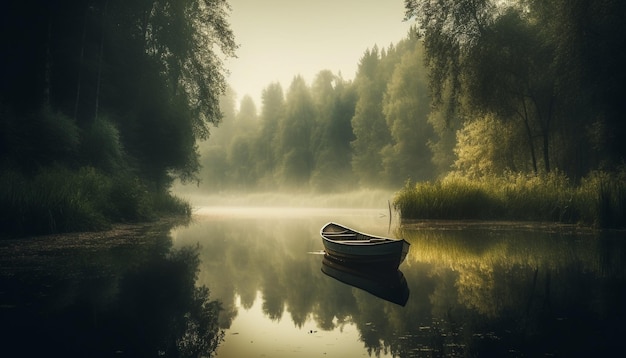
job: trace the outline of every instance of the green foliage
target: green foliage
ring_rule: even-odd
[[[508,135],[500,139],[509,148],[497,148],[501,155],[507,157],[505,165],[510,170],[538,173],[559,170],[576,180],[597,168],[614,168],[622,163],[624,151],[616,139],[624,136],[624,101],[618,101],[615,96],[623,85],[626,72],[623,67],[624,53],[614,49],[624,47],[624,22],[619,20],[626,9],[624,3],[612,0],[540,1],[447,0],[441,1],[409,0],[405,2],[407,19],[414,18],[417,24],[416,33],[423,38],[429,72],[433,103],[438,111],[446,114],[441,120],[447,124],[452,118],[472,122],[489,115],[508,128]],[[491,141],[486,141],[485,152],[495,148]],[[503,168],[495,168],[498,176]]]
[[[202,168],[200,172],[201,181],[200,185],[208,187],[215,191],[219,192],[222,191],[229,182],[229,162],[227,159],[227,154],[225,149],[219,146],[207,146],[202,149],[201,160]]]
[[[587,221],[592,222],[597,226],[605,228],[623,228],[626,224],[626,170],[623,166],[618,172],[611,173],[599,171],[595,171],[583,179],[580,187],[578,200],[581,207],[581,217]]]
[[[351,121],[355,139],[351,143],[353,151],[352,164],[353,171],[362,186],[371,186],[380,183],[379,177],[383,171],[383,160],[381,152],[386,145],[391,142],[391,136],[383,112],[383,97],[387,82],[389,78],[381,63],[376,46],[371,52],[366,52],[361,61],[355,82],[357,93],[357,99],[354,116]]]
[[[433,177],[440,177],[446,175],[452,167],[456,159],[454,151],[457,142],[457,138],[456,134],[459,126],[459,121],[451,119],[445,114],[449,112],[444,108],[438,108],[431,111],[428,116],[428,123],[433,127],[433,138],[429,140],[428,145],[432,153],[432,161],[434,168],[434,173]]]
[[[395,187],[408,178],[422,180],[434,177],[429,141],[434,140],[432,127],[428,120],[429,108],[426,70],[423,64],[423,50],[420,40],[410,35],[396,45],[380,51],[376,46],[363,55],[355,81],[349,82],[327,70],[320,71],[310,86],[300,76],[296,76],[286,94],[278,83],[270,84],[263,92],[263,101],[258,120],[255,120],[256,107],[249,96],[243,96],[239,111],[234,111],[232,93],[222,97],[226,112],[233,110],[215,130],[212,140],[201,144],[202,181],[208,190],[226,190],[230,189],[261,190],[293,189],[323,192],[352,189],[355,183],[373,188]]]
[[[2,234],[15,236],[104,229],[114,222],[129,222],[155,219],[157,214],[191,215],[189,204],[166,193],[149,191],[139,178],[121,173],[112,176],[92,167],[84,167],[76,171],[57,166],[39,169],[33,177],[27,176],[15,170],[4,171],[0,176],[0,223]]]
[[[577,193],[576,188],[570,184],[568,179],[561,173],[553,172],[542,176],[518,174],[510,174],[492,184],[498,185],[497,192],[503,203],[503,209],[507,216],[512,219],[547,221],[576,222],[578,208],[571,205]]]
[[[499,207],[498,200],[485,191],[481,183],[458,177],[448,177],[435,183],[427,182],[413,184],[408,180],[405,186],[396,196],[393,203],[394,207],[399,210],[403,219],[489,219],[493,210]]]
[[[71,118],[59,112],[54,112],[48,106],[40,110],[23,114],[17,114],[7,109],[0,117],[0,122],[2,126],[2,139],[4,147],[0,155],[4,156],[4,165],[19,167],[33,172],[39,165],[49,165],[55,162],[72,162],[75,157],[79,147],[80,133],[78,126]]]
[[[127,166],[125,162],[125,155],[121,141],[119,131],[114,123],[100,116],[97,120],[90,124],[89,128],[85,130],[82,137],[80,155],[87,164],[111,172],[123,169]]]
[[[308,87],[302,77],[296,76],[293,80],[286,95],[286,99],[285,116],[279,124],[278,131],[278,141],[277,146],[278,150],[282,155],[282,160],[279,164],[278,170],[285,186],[290,187],[297,187],[304,184],[308,184],[313,167],[313,157],[311,149],[311,140],[313,127],[316,114],[316,109]]]
[[[225,0],[207,2],[196,0],[160,0],[146,3],[134,3],[120,2],[117,15],[123,19],[113,30],[117,36],[131,36],[135,40],[142,40],[144,51],[149,55],[149,60],[159,68],[166,82],[162,84],[168,87],[170,98],[182,102],[182,109],[189,114],[190,125],[195,137],[206,140],[208,133],[208,123],[218,122],[221,117],[219,106],[219,95],[225,91],[224,69],[220,56],[214,51],[217,49],[226,56],[234,56],[235,44],[232,31],[227,21],[229,6]],[[139,18],[124,19],[125,11],[134,11]],[[129,31],[128,35],[120,31]]]
[[[611,174],[604,172],[595,172],[586,178],[577,186],[572,184],[563,173],[555,173],[539,176],[510,173],[501,177],[491,176],[474,179],[452,173],[443,179],[433,183],[428,182],[413,184],[409,182],[397,194],[394,200],[394,207],[400,211],[403,219],[451,219],[516,220],[547,221],[592,225],[603,228],[623,228],[626,219],[624,208],[626,201],[626,179],[623,171],[618,174]]]
[[[228,170],[228,174],[232,181],[231,185],[236,188],[244,190],[251,185],[253,178],[250,174],[254,168],[252,161],[252,154],[249,136],[240,135],[234,137],[228,151],[227,160],[230,165]]]
[[[352,169],[350,165],[352,154],[350,143],[354,138],[350,121],[354,114],[354,108],[356,100],[356,95],[354,88],[337,76],[330,77],[322,71],[316,82],[317,90],[313,92],[317,97],[318,115],[312,141],[314,160],[315,166],[311,175],[310,185],[316,192],[330,192],[343,190],[351,188],[351,183],[346,182],[345,178],[351,177]]]
[[[236,47],[227,19],[230,8],[226,1],[179,0],[129,1],[110,0],[49,2],[38,0],[25,4],[11,0],[3,8],[1,40],[10,56],[0,58],[0,130],[0,164],[2,188],[2,230],[16,235],[80,230],[100,228],[111,222],[145,220],[163,212],[190,213],[189,206],[168,194],[174,177],[186,182],[195,180],[200,167],[197,140],[208,138],[210,124],[218,124],[222,116],[219,106],[219,96],[226,91],[223,59],[234,55]]]
[[[392,138],[391,143],[382,149],[383,159],[383,175],[387,182],[397,187],[406,179],[411,179],[416,181],[427,180],[432,177],[433,168],[431,160],[432,154],[427,144],[433,138],[433,130],[427,120],[430,110],[426,68],[423,64],[423,53],[421,43],[414,41],[410,41],[414,48],[408,51],[401,57],[401,61],[396,65],[383,99],[383,112]]]
[[[462,129],[457,130],[454,152],[456,158],[453,165],[454,169],[470,177],[477,178],[493,176],[508,171],[513,171],[517,169],[531,169],[528,158],[516,156],[515,148],[519,142],[515,140],[524,134],[519,134],[522,130],[513,123],[504,123],[491,116],[487,116],[463,123]]]
[[[180,198],[176,196],[170,192],[166,193],[162,192],[151,193],[151,204],[157,214],[166,215],[175,215],[187,217],[190,217],[192,213],[192,208],[190,203],[185,200]]]
[[[88,169],[76,172],[56,167],[37,173],[33,178],[29,178],[16,171],[5,171],[0,177],[1,186],[0,205],[3,232],[17,235],[50,233],[101,228],[107,224],[101,205],[106,203],[105,193],[111,186],[110,180],[106,177]]]

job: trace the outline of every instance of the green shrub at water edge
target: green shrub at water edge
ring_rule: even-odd
[[[394,200],[394,207],[399,210],[403,218],[444,219],[485,219],[491,215],[491,211],[499,206],[497,199],[490,197],[488,192],[483,189],[480,182],[472,181],[459,177],[450,177],[434,183],[429,182],[413,184],[408,181],[405,186],[396,196]]]
[[[569,222],[575,221],[578,215],[575,213],[576,209],[573,205],[577,194],[576,189],[564,174],[556,172],[543,175],[510,174],[503,177],[490,179],[491,185],[484,190],[490,190],[500,197],[503,207],[500,213],[504,219],[519,220],[554,221]]]
[[[593,172],[578,185],[573,185],[564,174],[557,172],[539,176],[518,174],[509,174],[505,176],[470,179],[454,173],[434,183],[429,182],[413,184],[409,183],[398,192],[394,200],[394,207],[400,212],[402,219],[437,219],[520,220],[547,221],[570,223],[581,223],[606,228],[618,228],[626,226],[626,215],[624,209],[626,201],[626,176],[622,170],[618,173]]]
[[[0,204],[2,221],[2,231],[16,235],[33,234],[40,234],[101,228],[108,223],[103,212],[97,205],[106,201],[102,196],[109,184],[109,179],[88,170],[83,170],[76,172],[61,168],[49,168],[29,178],[16,171],[7,171],[0,176]]]
[[[154,209],[158,214],[176,215],[185,216],[191,216],[192,212],[191,205],[186,201],[180,198],[179,198],[168,192],[161,192],[157,193],[151,193],[151,202]]]
[[[613,173],[598,171],[593,172],[582,181],[578,193],[578,199],[581,210],[581,215],[587,222],[591,222],[599,227],[608,228],[622,228],[626,227],[626,171],[623,167],[620,171]]]
[[[152,193],[139,179],[127,174],[119,174],[112,177],[91,167],[85,167],[75,170],[59,167],[48,167],[38,171],[33,177],[27,176],[15,170],[8,170],[0,174],[0,235],[21,236],[27,235],[102,229],[115,222],[134,222],[154,219],[163,214],[189,215],[191,211],[188,204],[168,193]]]

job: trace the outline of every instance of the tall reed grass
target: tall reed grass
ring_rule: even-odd
[[[519,174],[509,174],[499,177],[472,179],[456,174],[451,174],[439,181],[413,184],[409,182],[395,196],[394,207],[400,212],[402,219],[444,219],[457,220],[461,219],[482,220],[516,220],[549,221],[567,223],[577,223],[604,228],[622,228],[626,226],[626,213],[624,209],[626,201],[626,170],[614,173],[593,172],[576,186],[563,174],[557,172],[539,176]]]
[[[92,167],[84,167],[77,170],[56,166],[41,169],[33,176],[27,176],[18,171],[10,170],[0,173],[0,235],[18,236],[102,229],[115,222],[129,222],[151,220],[164,213],[189,215],[191,211],[190,205],[166,193],[156,193],[148,191],[140,180],[128,174],[118,174],[114,176],[100,172]]]

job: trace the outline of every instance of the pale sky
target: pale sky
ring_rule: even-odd
[[[261,93],[271,82],[280,82],[286,93],[295,75],[301,75],[310,86],[316,74],[325,68],[336,74],[340,72],[345,80],[353,79],[360,59],[365,51],[376,44],[380,48],[384,48],[405,38],[412,22],[404,22],[404,0],[229,0],[231,7],[230,23],[239,47],[236,58],[226,60],[226,66],[230,72],[227,79],[240,99],[247,94],[253,98],[259,111],[261,107]]]

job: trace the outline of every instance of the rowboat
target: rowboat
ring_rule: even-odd
[[[375,296],[398,305],[405,306],[409,297],[409,289],[405,278],[402,272],[396,269],[380,269],[376,266],[353,266],[341,261],[335,260],[332,256],[324,255],[321,271],[328,276],[349,285],[363,290]]]
[[[393,267],[397,268],[404,260],[408,252],[410,244],[406,241],[402,239],[395,239],[376,236],[359,232],[339,224],[333,222],[329,222],[321,228],[320,233],[326,253],[337,260],[343,261],[353,264],[368,264],[383,265],[387,267]]]

